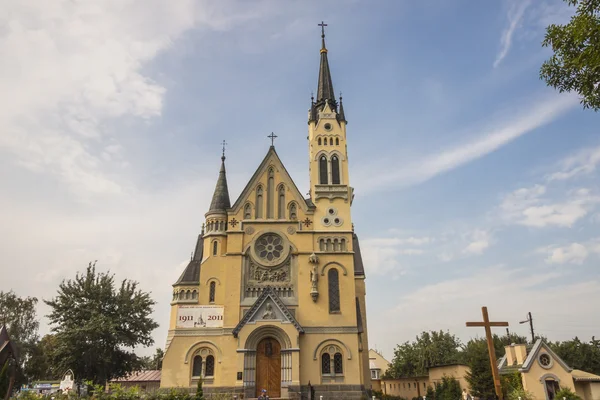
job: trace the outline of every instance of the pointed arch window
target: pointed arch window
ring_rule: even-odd
[[[214,303],[215,301],[216,288],[216,284],[213,280],[210,284],[209,289],[209,301],[210,303]]]
[[[279,187],[278,192],[278,219],[285,219],[285,188],[283,184],[282,183]]]
[[[205,376],[209,377],[213,377],[214,376],[215,362],[213,354],[206,357],[205,372]]]
[[[215,241],[213,241],[213,247],[212,252],[213,256],[216,256],[218,252],[218,243],[215,239]]]
[[[247,203],[244,208],[244,219],[250,219],[251,217],[251,207],[250,203]]]
[[[321,360],[321,364],[322,374],[330,374],[331,359],[329,353],[323,353],[322,356]]]
[[[274,172],[272,168],[268,170],[267,193],[267,218],[271,219],[274,218]]]
[[[319,183],[322,184],[328,184],[328,163],[327,159],[325,155],[322,155],[319,160]]]
[[[339,277],[338,270],[332,267],[328,272],[328,281],[329,303],[329,313],[340,313],[340,298],[339,281]]]
[[[263,190],[262,186],[258,186],[256,190],[256,197],[255,214],[255,218],[262,218],[263,216]]]
[[[193,361],[192,376],[195,377],[200,377],[202,372],[202,357],[198,355],[194,357]]]
[[[340,184],[340,171],[339,158],[335,155],[333,155],[331,159],[332,182],[332,184]]]
[[[295,203],[293,203],[290,205],[289,214],[289,219],[292,220],[296,220],[297,218],[297,208]]]

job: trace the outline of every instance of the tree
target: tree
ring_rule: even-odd
[[[149,346],[154,343],[150,333],[159,325],[152,320],[151,315],[155,303],[148,294],[138,289],[138,282],[123,280],[119,286],[115,285],[114,274],[97,272],[94,264],[90,263],[84,274],[77,273],[74,280],[63,280],[54,299],[44,301],[52,310],[48,316],[57,341],[53,354],[56,365],[61,371],[72,369],[78,382],[88,380],[98,384],[104,384],[107,380],[124,375],[140,368],[140,360],[132,350],[138,345]]]
[[[557,393],[556,391],[555,397],[556,399],[577,400],[582,400],[580,396],[579,396],[575,393],[569,388],[567,387],[562,387]]]
[[[154,356],[145,356],[141,358],[141,368],[145,370],[158,370],[162,369],[162,360],[164,356],[164,351],[160,348],[156,348]]]
[[[435,384],[435,400],[456,400],[462,398],[462,391],[459,382],[453,377],[443,376],[441,382]]]
[[[551,46],[554,53],[550,58],[544,62],[540,70],[540,78],[545,80],[548,85],[552,86],[562,92],[576,91],[581,97],[581,102],[584,108],[591,108],[598,112],[600,108],[600,0],[565,0],[569,5],[577,7],[576,12],[567,25],[549,25],[546,30],[546,34],[542,44],[545,47]]]
[[[36,307],[38,299],[34,297],[19,297],[13,291],[5,292],[0,291],[0,326],[5,325],[9,333],[11,340],[16,346],[19,363],[17,366],[17,372],[15,384],[18,387],[32,377],[31,370],[35,365],[31,356],[38,338],[38,332],[39,322],[36,315]]]
[[[549,343],[550,346],[557,355],[561,358],[572,368],[577,369],[596,374],[600,374],[600,340],[596,340],[594,336],[590,342],[583,342],[576,336],[573,340],[553,343]]]
[[[486,339],[471,339],[464,348],[464,362],[469,366],[470,370],[467,374],[466,379],[471,389],[471,393],[477,397],[485,399],[490,399],[495,398],[495,391],[488,351]]]
[[[56,364],[54,350],[57,346],[56,336],[51,334],[47,334],[39,341],[33,347],[31,355],[31,365],[29,369],[30,377],[31,379],[42,380],[52,380],[61,378],[65,370],[58,370],[55,365]]]
[[[414,342],[407,342],[397,346],[394,352],[394,357],[387,372],[387,376],[400,377],[423,375],[427,373],[428,368],[437,365],[441,365],[456,362],[460,359],[460,348],[461,344],[458,338],[448,332],[438,331],[432,331],[430,332],[422,332],[420,336],[417,336]]]

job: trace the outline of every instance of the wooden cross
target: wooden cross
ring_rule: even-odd
[[[508,322],[490,322],[488,314],[487,307],[482,307],[483,322],[466,322],[466,327],[484,327],[486,335],[488,350],[496,394],[499,400],[503,400],[503,397],[495,353],[493,338],[491,332],[491,327],[505,327],[509,326]]]
[[[272,146],[274,146],[274,139],[278,137],[279,136],[275,135],[274,134],[272,131],[271,135],[266,136],[271,139],[272,143],[271,147]]]

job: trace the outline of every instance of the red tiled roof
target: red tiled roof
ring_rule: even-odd
[[[159,382],[161,378],[161,370],[146,370],[144,371],[138,371],[124,377],[118,378],[111,380],[111,382]]]

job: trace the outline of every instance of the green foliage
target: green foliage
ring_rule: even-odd
[[[600,340],[596,340],[594,336],[590,342],[582,342],[579,338],[575,337],[574,339],[562,342],[550,343],[549,344],[553,351],[561,358],[572,368],[577,369],[596,374],[600,374]]]
[[[582,400],[581,397],[580,397],[569,388],[568,387],[564,387],[559,390],[555,395],[555,399],[564,400],[562,399],[571,400]]]
[[[434,400],[456,400],[462,398],[462,391],[459,382],[453,377],[443,376],[441,383],[435,383],[435,389]]]
[[[562,92],[576,91],[581,97],[581,102],[584,108],[591,108],[598,112],[600,108],[600,0],[565,0],[569,5],[577,7],[575,14],[567,25],[558,25],[552,24],[547,27],[545,37],[542,43],[544,47],[550,46],[554,53],[551,58],[545,61],[540,70],[540,78],[545,80],[548,85],[552,86]]]
[[[203,400],[204,398],[202,385],[203,381],[201,376],[198,380],[197,386],[197,390],[195,395],[195,399],[198,400]]]
[[[477,397],[484,398],[494,398],[495,392],[486,340],[484,339],[473,339],[468,342],[464,348],[464,360],[470,368],[470,372],[467,373],[466,379],[471,389],[471,394]]]
[[[141,365],[141,369],[146,370],[158,370],[162,369],[162,361],[164,357],[164,351],[160,348],[156,348],[154,356],[145,356],[140,358]]]
[[[90,380],[96,383],[103,383],[115,377],[122,376],[141,367],[139,359],[132,350],[137,346],[151,346],[154,342],[150,333],[158,326],[151,318],[154,302],[148,294],[138,289],[138,283],[124,279],[118,287],[115,283],[114,276],[108,273],[97,273],[91,262],[84,274],[77,273],[74,280],[65,280],[60,284],[57,297],[44,303],[51,307],[51,312],[48,316],[53,327],[56,343],[52,357],[55,367],[60,371],[72,369],[77,380]]]
[[[0,399],[4,399],[5,395],[9,388],[10,379],[9,374],[9,361],[7,360],[4,364],[0,370]]]
[[[427,388],[426,395],[426,399],[431,400],[435,400],[435,390],[432,386],[428,386]]]
[[[511,390],[509,390],[507,396],[507,400],[534,400],[533,394],[525,390],[521,387],[522,388],[515,388]]]
[[[19,297],[12,291],[6,292],[0,291],[0,326],[5,325],[12,341],[16,347],[19,364],[17,370],[15,385],[17,387],[26,382],[30,379],[34,378],[32,369],[34,369],[36,364],[35,358],[32,358],[33,350],[38,339],[38,334],[39,322],[36,315],[36,307],[38,299],[34,297]]]
[[[459,349],[461,344],[458,338],[448,332],[438,331],[433,331],[429,332],[424,332],[412,342],[407,342],[397,346],[394,352],[394,357],[385,376],[395,377],[403,377],[425,375],[429,367],[451,363],[459,361],[460,353]]]
[[[367,398],[371,399],[374,395],[376,399],[385,400],[407,400],[404,398],[399,396],[395,396],[387,394],[385,394],[381,391],[371,391],[370,396]]]
[[[501,384],[505,397],[509,396],[513,391],[523,391],[523,386],[521,374],[522,373],[516,372],[509,374],[500,376]]]

